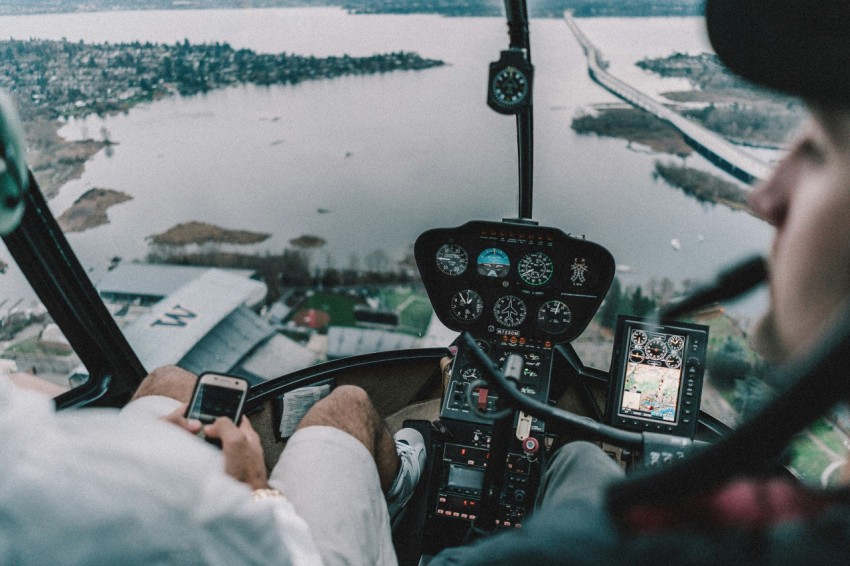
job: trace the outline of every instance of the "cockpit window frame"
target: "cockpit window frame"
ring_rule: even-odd
[[[52,214],[30,170],[29,175],[30,189],[25,196],[25,211],[19,226],[3,239],[11,255],[89,372],[89,378],[84,384],[54,398],[57,410],[85,406],[124,406],[147,372],[108,311]]]

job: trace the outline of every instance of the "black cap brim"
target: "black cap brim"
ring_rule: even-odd
[[[706,0],[706,22],[709,38],[717,54],[730,70],[754,83],[819,103],[843,105],[850,105],[850,0]]]

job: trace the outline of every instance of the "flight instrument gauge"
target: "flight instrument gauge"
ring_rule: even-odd
[[[455,244],[445,244],[440,247],[436,255],[436,260],[438,268],[445,274],[453,277],[461,274],[466,270],[468,263],[468,255],[465,249],[459,245]]]
[[[554,265],[552,259],[546,254],[542,252],[536,252],[525,255],[518,263],[517,268],[520,279],[529,285],[534,286],[538,286],[543,285],[549,281],[554,271]]]
[[[467,289],[456,292],[451,298],[450,309],[452,314],[458,321],[465,322],[472,322],[478,319],[483,311],[484,305],[482,298],[475,290]]]
[[[511,328],[520,325],[525,319],[527,312],[527,308],[523,300],[518,297],[511,295],[507,295],[498,299],[493,307],[493,311],[496,321],[502,325]]]
[[[648,337],[646,333],[642,330],[635,330],[631,336],[631,340],[634,345],[639,347],[643,345],[647,341]]]
[[[645,355],[644,351],[638,348],[634,348],[629,353],[629,361],[633,363],[642,363],[645,359]]]
[[[506,66],[497,73],[492,83],[494,95],[500,104],[507,107],[515,106],[521,103],[528,95],[530,86],[528,77],[518,68],[511,66]]]
[[[547,332],[554,334],[563,332],[570,327],[572,320],[572,313],[568,305],[559,300],[550,300],[543,304],[538,310],[538,323],[541,329]]]
[[[468,367],[463,369],[461,373],[461,379],[466,382],[470,383],[477,380],[482,379],[482,374],[480,370],[476,368],[472,367]]]
[[[672,350],[681,350],[684,346],[684,341],[683,337],[677,335],[673,335],[668,338],[667,343]]]
[[[503,278],[508,274],[510,267],[510,260],[507,254],[503,250],[496,248],[489,248],[482,251],[477,258],[477,267],[478,273],[486,277]]]
[[[676,369],[680,367],[682,362],[681,357],[674,353],[672,353],[667,355],[665,359],[665,363],[669,368]]]
[[[645,349],[646,357],[651,360],[663,360],[669,350],[664,339],[659,337],[657,337],[649,340],[646,344]]]
[[[488,105],[497,112],[505,114],[515,114],[531,104],[532,92],[533,66],[527,61],[527,51],[517,48],[513,48],[502,52],[499,61],[490,64],[488,96]]]

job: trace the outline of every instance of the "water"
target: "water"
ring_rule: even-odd
[[[109,209],[110,224],[68,237],[96,281],[111,257],[143,258],[148,250],[145,238],[189,219],[273,234],[259,249],[279,251],[300,234],[316,234],[329,241],[315,259],[341,268],[379,248],[395,259],[402,259],[421,230],[438,226],[456,226],[470,219],[499,219],[516,215],[516,153],[514,119],[493,113],[485,106],[487,66],[507,44],[504,20],[492,18],[442,18],[435,16],[354,16],[335,9],[304,9],[162,12],[121,12],[0,18],[0,37],[31,37],[94,41],[223,41],[260,51],[323,55],[362,55],[404,49],[447,61],[445,68],[269,87],[239,86],[187,98],[175,97],[136,107],[124,115],[71,121],[60,133],[69,138],[99,137],[102,126],[118,144],[110,157],[103,151],[90,160],[81,179],[68,183],[50,205],[57,215],[90,187],[108,187],[133,195],[133,200]],[[535,81],[535,219],[608,246],[618,263],[635,269],[621,276],[626,284],[645,284],[651,279],[705,279],[732,260],[766,249],[771,232],[764,222],[723,207],[700,204],[651,176],[655,160],[672,158],[629,148],[626,141],[577,136],[570,128],[571,118],[591,105],[617,100],[588,79],[582,51],[562,20],[534,20],[531,25]],[[578,22],[609,59],[612,71],[654,93],[681,87],[681,82],[657,79],[624,62],[681,51],[704,51],[705,39],[696,32],[699,19],[600,19]],[[701,157],[690,157],[687,165],[710,168]],[[681,242],[680,252],[669,244],[674,238]]]

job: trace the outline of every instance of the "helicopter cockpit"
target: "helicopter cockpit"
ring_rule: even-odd
[[[259,433],[268,469],[273,468],[303,413],[335,387],[351,384],[364,388],[392,430],[415,427],[426,440],[428,462],[407,516],[393,534],[400,564],[424,564],[441,550],[526,524],[548,460],[562,444],[577,439],[595,441],[640,484],[641,498],[656,496],[663,477],[665,496],[686,490],[697,473],[707,484],[765,463],[804,482],[834,485],[845,460],[838,445],[850,446],[850,427],[842,408],[812,426],[789,462],[763,437],[789,439],[843,395],[814,378],[845,348],[838,337],[800,366],[767,380],[765,367],[746,344],[750,320],[765,298],[728,302],[765,282],[766,268],[761,256],[770,228],[742,210],[741,197],[785,150],[782,143],[764,140],[756,158],[696,125],[720,121],[722,103],[682,94],[664,99],[651,80],[681,81],[716,68],[709,55],[672,54],[679,37],[667,18],[606,18],[620,8],[565,1],[535,4],[549,19],[531,20],[525,0],[505,0],[509,42],[504,42],[502,7],[471,5],[472,15],[374,15],[370,2],[351,2],[340,8],[294,7],[127,11],[0,16],[0,28],[25,30],[0,46],[0,62],[27,79],[2,85],[24,100],[5,101],[1,126],[8,185],[1,184],[7,296],[0,297],[4,362],[51,393],[58,409],[124,406],[146,373],[162,363],[241,376],[251,382],[244,413]],[[616,58],[636,47],[624,32],[633,28],[657,41],[625,69]],[[267,18],[288,34],[244,32]],[[486,80],[486,97],[455,105],[475,84],[480,92]],[[210,23],[190,39],[173,37],[208,17]],[[531,56],[531,28],[551,42]],[[788,409],[803,390],[811,406],[804,413]],[[736,265],[709,285],[696,284],[732,262]],[[700,1],[676,7],[694,20]],[[369,40],[349,54],[345,42],[356,36]],[[63,85],[62,72],[79,73],[79,85]],[[794,102],[770,100],[767,104],[798,112]],[[336,29],[321,41],[305,29]],[[656,159],[656,151],[677,155],[675,164]],[[565,157],[558,144],[565,138],[576,153]],[[663,7],[647,0],[645,12],[653,16]],[[796,413],[776,430],[777,414]],[[63,21],[61,40],[47,28]],[[615,494],[615,506],[631,499],[624,491]],[[213,132],[228,132],[226,141],[211,141]],[[61,92],[62,107],[44,103]],[[172,16],[187,27],[169,31]],[[415,198],[401,196],[400,179]],[[51,56],[71,66],[48,66]],[[120,87],[118,76],[137,75]]]

